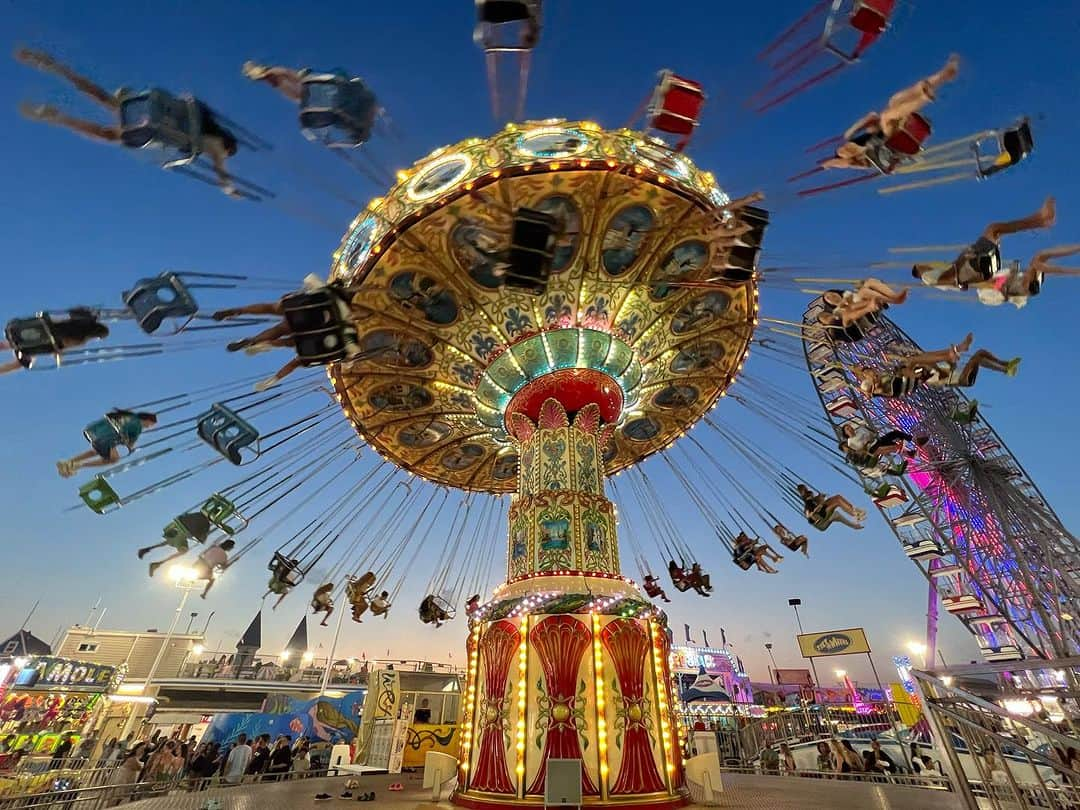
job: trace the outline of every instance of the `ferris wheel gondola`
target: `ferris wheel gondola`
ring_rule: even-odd
[[[888,356],[920,351],[911,339],[884,315],[862,325],[859,334],[839,341],[817,324],[825,303],[818,297],[804,313],[804,347],[807,364],[826,414],[841,442],[849,432],[844,425],[868,430],[882,437],[893,430],[920,435],[918,444],[906,458],[871,465],[866,458],[847,458],[906,552],[940,596],[943,606],[973,633],[986,661],[1068,656],[1080,649],[1080,635],[1066,618],[1080,610],[1080,590],[1072,577],[1080,559],[1080,543],[1065,527],[1019,463],[978,410],[959,390],[922,387],[902,398],[880,399],[865,396],[847,369],[856,367],[887,368]]]

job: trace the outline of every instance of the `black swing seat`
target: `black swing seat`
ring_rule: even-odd
[[[298,561],[290,559],[279,552],[275,552],[268,565],[268,570],[283,583],[289,587],[295,587],[303,581],[305,573],[300,567]]]
[[[743,570],[748,570],[754,566],[756,561],[753,547],[740,550],[736,549],[733,553],[733,563]]]
[[[505,286],[525,290],[534,294],[541,294],[546,290],[554,254],[556,220],[553,215],[542,211],[522,207],[517,210],[514,217],[509,255],[510,269],[506,272]]]
[[[532,50],[538,41],[540,28],[541,0],[477,0],[477,22],[474,32],[474,41],[487,52],[519,52]]]
[[[338,73],[307,74],[302,81],[299,121],[304,135],[313,140],[320,140],[328,146],[353,147],[359,146],[370,139],[378,111],[377,97],[360,78],[350,78]]]
[[[1014,127],[1002,131],[998,140],[998,154],[988,157],[982,154],[978,142],[974,146],[978,168],[978,177],[984,179],[1019,163],[1029,156],[1034,148],[1033,135],[1029,120],[1025,119]]]
[[[527,20],[534,16],[533,3],[528,0],[477,0],[477,9],[478,21],[490,24],[500,24]]]
[[[288,295],[281,299],[283,315],[290,328],[297,355],[305,366],[323,365],[344,360],[357,341],[357,332],[352,323],[343,316],[342,303],[335,293],[328,288],[309,292],[299,292]]]
[[[245,460],[245,455],[241,451],[250,448],[255,457],[259,451],[251,446],[259,439],[259,432],[249,423],[233,411],[221,403],[214,403],[208,411],[200,417],[197,423],[197,432],[200,438],[213,447],[234,465],[241,465]]]
[[[132,290],[123,293],[124,303],[132,313],[141,329],[148,334],[153,334],[161,325],[164,320],[170,318],[185,319],[185,323],[175,331],[179,332],[196,314],[199,306],[178,274],[171,272],[165,272],[157,276],[138,280]]]
[[[214,526],[208,517],[203,512],[191,512],[180,515],[167,525],[163,531],[163,537],[168,541],[181,537],[201,543],[205,543]]]
[[[10,346],[17,361],[26,368],[31,367],[33,357],[47,355],[59,355],[63,349],[55,335],[51,318],[44,312],[32,317],[11,319],[5,326],[5,340]]]

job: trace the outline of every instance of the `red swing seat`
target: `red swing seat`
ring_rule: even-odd
[[[917,113],[912,113],[897,131],[885,141],[885,147],[897,155],[908,156],[917,155],[921,150],[925,141],[929,138],[932,131],[930,121]]]
[[[701,110],[705,102],[706,96],[700,83],[675,75],[671,70],[663,70],[659,75],[659,81],[647,110],[649,126],[657,130],[683,137],[676,149],[681,150],[698,124]]]

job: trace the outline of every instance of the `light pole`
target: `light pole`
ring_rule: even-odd
[[[143,688],[144,694],[148,693],[152,681],[172,639],[190,593],[199,587],[196,573],[193,569],[183,566],[173,566],[168,573],[177,588],[181,590],[182,594],[170,626],[144,681]],[[119,735],[121,740],[125,739],[132,731],[136,721],[136,706],[132,705],[130,712]]]
[[[788,603],[793,609],[796,617],[798,629],[800,634],[804,633],[798,608],[802,603],[801,598],[789,598]]]
[[[800,635],[804,634],[803,627],[801,621],[801,617],[798,609],[802,602],[800,598],[789,598],[788,603],[793,609],[795,614]],[[820,684],[820,680],[816,671],[816,666],[813,658],[811,656],[810,661],[815,683]]]
[[[773,679],[773,673],[777,668],[774,657],[772,652],[773,646],[772,642],[768,642],[764,645],[769,657],[772,664],[772,670],[770,673],[770,682],[774,682]],[[778,679],[776,682],[778,683]]]

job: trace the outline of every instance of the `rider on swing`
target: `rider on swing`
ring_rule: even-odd
[[[271,568],[271,576],[268,582],[268,590],[264,597],[272,593],[279,596],[272,607],[272,611],[281,603],[298,581],[293,575],[300,571],[300,562],[296,559],[288,559],[280,555],[275,555]]]
[[[325,627],[335,608],[332,596],[332,592],[334,588],[334,584],[330,582],[320,585],[315,591],[311,602],[311,606],[313,610],[313,616],[322,613],[326,614],[320,623],[320,625]]]
[[[427,624],[434,624],[436,628],[441,627],[443,623],[451,618],[449,614],[442,606],[434,595],[428,594],[422,601],[419,607],[419,614],[421,621]]]
[[[748,554],[752,555],[753,562],[761,572],[776,574],[778,570],[770,565],[769,561],[780,562],[784,556],[777,554],[768,543],[761,542],[756,538],[752,538],[741,530],[734,541],[734,556],[737,560]]]
[[[855,507],[841,495],[826,496],[822,493],[816,492],[801,482],[797,487],[797,492],[804,505],[804,515],[812,526],[820,531],[824,531],[836,521],[854,529],[863,529],[861,521],[865,520],[866,512]],[[842,512],[850,516],[853,520],[843,516]]]
[[[27,49],[18,49],[14,55],[17,60],[37,69],[55,74],[67,80],[78,90],[116,115],[116,124],[104,124],[71,117],[53,106],[22,104],[19,111],[28,118],[64,127],[91,139],[111,143],[123,143],[120,120],[120,109],[124,99],[133,94],[129,88],[120,88],[111,94],[46,53]],[[197,148],[210,157],[221,190],[229,196],[239,196],[226,166],[226,160],[236,154],[238,146],[236,136],[221,124],[208,106],[196,99],[194,103],[198,107],[199,131],[196,143],[189,144],[192,149]]]
[[[243,350],[247,353],[252,354],[274,348],[294,346],[292,330],[285,316],[283,298],[276,301],[220,310],[212,314],[213,319],[219,321],[241,316],[258,315],[277,315],[282,319],[279,323],[251,337],[231,342],[226,349],[231,352]],[[337,318],[344,323],[352,320],[351,297],[345,285],[338,281],[325,282],[312,272],[304,278],[301,292],[307,293],[330,292],[335,304]],[[296,356],[271,377],[256,384],[256,391],[263,391],[275,385],[303,365],[303,360]],[[353,357],[361,350],[355,340],[346,341],[346,357]]]
[[[135,412],[123,409],[114,409],[106,414],[104,418],[93,423],[84,431],[84,435],[91,445],[92,449],[68,459],[57,462],[57,468],[60,475],[65,478],[73,476],[78,470],[90,467],[100,467],[112,465],[120,460],[119,447],[124,446],[130,453],[144,430],[157,424],[156,414],[145,412]]]
[[[643,579],[643,586],[647,595],[652,598],[660,598],[665,602],[671,601],[662,588],[657,577],[651,574],[647,574]]]
[[[893,95],[880,113],[871,112],[851,126],[843,135],[845,142],[836,151],[835,156],[822,163],[823,168],[869,169],[873,166],[869,156],[871,151],[881,147],[891,137],[903,128],[910,116],[917,113],[934,100],[937,89],[956,78],[959,68],[959,58],[955,54],[950,56],[940,71]]]
[[[351,606],[352,619],[356,622],[362,622],[362,616],[371,606],[367,598],[376,581],[376,575],[371,570],[356,579],[350,579],[346,587],[346,596]]]
[[[772,527],[774,533],[785,547],[792,551],[801,552],[808,558],[808,538],[804,535],[796,535],[781,524],[778,523]]]

